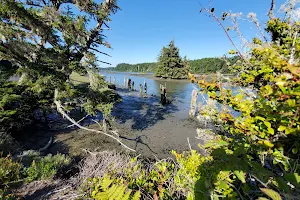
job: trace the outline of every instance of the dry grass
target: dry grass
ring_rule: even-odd
[[[90,83],[89,82],[88,76],[82,76],[79,74],[75,72],[72,72],[71,76],[70,74],[70,78],[74,83],[75,84],[86,83]]]

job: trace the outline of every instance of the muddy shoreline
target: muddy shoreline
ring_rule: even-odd
[[[196,139],[196,129],[200,124],[196,121],[188,118],[188,112],[180,110],[175,102],[164,106],[161,105],[157,96],[150,95],[146,97],[141,97],[138,92],[134,92],[119,88],[117,91],[122,97],[123,101],[115,105],[112,114],[114,118],[113,127],[117,129],[123,143],[137,151],[134,153],[126,151],[120,144],[104,135],[93,133],[72,127],[67,129],[68,122],[59,120],[50,130],[38,130],[34,137],[27,138],[26,146],[30,149],[38,149],[45,145],[51,136],[55,140],[46,153],[52,153],[54,154],[58,152],[68,154],[72,156],[80,156],[86,148],[91,151],[116,150],[122,152],[130,153],[134,155],[139,155],[144,158],[159,159],[166,158],[171,156],[171,150],[175,150],[179,152],[190,150],[189,142],[192,149],[199,150],[198,144],[204,144],[206,140],[204,135],[202,139]],[[90,118],[81,123],[91,128],[98,129],[98,125],[92,122]],[[187,138],[190,139],[188,144]]]

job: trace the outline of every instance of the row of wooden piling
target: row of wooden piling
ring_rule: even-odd
[[[160,84],[160,101],[163,105],[167,103],[167,89],[166,85]],[[135,91],[135,82],[131,79],[127,77],[124,77],[124,83],[123,88],[130,89],[128,90]],[[139,84],[139,93],[142,95],[147,95],[147,84],[145,80],[144,83],[145,84]],[[111,77],[110,75],[109,80],[109,82],[112,84],[117,85],[117,82],[115,77]]]

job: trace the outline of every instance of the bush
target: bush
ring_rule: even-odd
[[[57,173],[58,170],[65,166],[69,165],[71,161],[72,160],[68,157],[62,154],[57,154],[53,156],[50,154],[42,158],[35,160],[33,160],[30,167],[26,170],[26,174],[27,176],[26,181],[29,182],[36,180],[40,180],[49,179],[53,178]]]
[[[8,190],[4,189],[0,189],[0,200],[17,200],[16,196],[13,194]]]
[[[7,156],[9,154],[15,154],[20,149],[20,145],[15,141],[14,140],[11,135],[0,132],[0,152],[2,152],[2,156]]]
[[[299,30],[299,22],[293,22],[289,20],[269,19],[266,30],[270,33],[272,41],[264,43],[257,38],[253,39],[254,43],[249,53],[250,57],[240,61],[238,65],[233,66],[233,70],[240,73],[233,83],[252,89],[254,95],[250,96],[247,92],[241,90],[239,94],[234,95],[232,91],[222,87],[222,83],[216,79],[210,82],[203,80],[197,81],[193,75],[189,74],[190,78],[199,85],[202,91],[207,93],[210,98],[240,113],[237,118],[227,110],[214,113],[212,119],[222,119],[224,130],[219,136],[217,140],[203,146],[209,155],[205,157],[200,155],[200,162],[196,165],[183,165],[189,161],[191,155],[178,155],[177,160],[187,172],[191,178],[197,177],[194,188],[195,199],[221,198],[238,199],[253,199],[267,197],[274,199],[298,199],[300,192],[300,167],[299,163],[300,119],[299,107],[300,103],[300,77],[299,68],[300,42],[298,34]]]
[[[10,155],[6,156],[8,157],[4,157],[0,158],[0,181],[1,185],[5,185],[11,182],[18,181],[20,178],[22,174],[22,166],[20,163],[16,162],[13,161]]]
[[[38,106],[38,97],[29,90],[31,89],[27,86],[21,86],[12,82],[8,82],[0,85],[0,106],[1,110],[0,115],[0,131],[7,133],[13,133],[19,131],[28,126],[32,124],[34,119],[34,111]]]

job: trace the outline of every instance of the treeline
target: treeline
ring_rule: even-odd
[[[230,58],[227,58],[227,60],[219,58],[205,58],[201,59],[193,60],[188,61],[189,65],[189,71],[192,73],[196,73],[200,74],[203,73],[212,73],[217,71],[221,71],[223,73],[230,73],[230,71],[228,67],[228,63],[232,65],[233,64],[238,60],[238,57],[234,57]]]
[[[154,71],[156,67],[156,63],[154,62],[152,63],[143,63],[135,64],[121,63],[119,64],[115,67],[107,68],[105,70],[119,71],[126,72],[154,72]]]
[[[229,70],[225,60],[220,58],[205,58],[201,59],[191,60],[188,61],[189,71],[192,73],[212,73],[217,71],[221,71],[223,73],[230,73],[230,70]],[[119,71],[124,72],[143,72],[141,73],[150,72],[154,72],[157,66],[157,62],[153,62],[151,63],[141,63],[135,64],[121,63],[116,66],[117,67],[103,68],[103,70]],[[231,58],[227,58],[227,61],[231,64],[235,63],[237,61],[238,57],[233,57]]]

